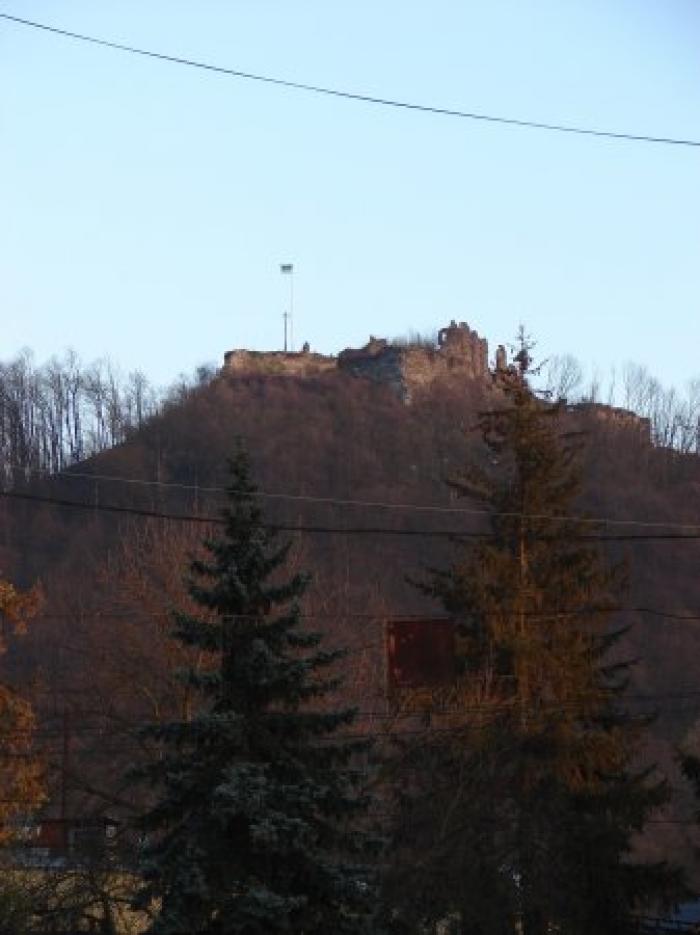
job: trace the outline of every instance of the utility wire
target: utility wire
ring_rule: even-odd
[[[279,532],[360,536],[365,535],[402,537],[437,538],[458,540],[473,539],[487,540],[495,538],[493,533],[457,530],[397,529],[375,526],[344,527],[338,526],[265,522],[264,526],[270,530]],[[142,508],[119,506],[101,503],[79,502],[56,497],[45,496],[12,490],[0,491],[0,498],[13,499],[39,504],[85,510],[95,512],[127,515],[171,521],[210,525],[224,525],[224,519],[194,514],[176,514]],[[679,540],[700,541],[700,527],[692,526],[695,532],[676,533],[588,534],[574,537],[577,541],[592,542],[621,542]],[[580,522],[576,517],[539,516],[523,514],[489,513],[484,515],[557,522]],[[545,541],[549,537],[538,534],[537,539]],[[600,520],[596,525],[604,525]]]
[[[658,715],[696,710],[700,704],[700,690],[624,695],[611,690],[606,692],[604,698],[589,700],[581,696],[563,700],[534,699],[524,702],[515,695],[489,701],[470,701],[440,705],[428,699],[426,704],[420,702],[420,693],[431,690],[430,686],[417,689],[402,690],[398,696],[409,699],[419,696],[409,705],[381,710],[355,709],[354,721],[387,721],[397,725],[396,736],[417,733],[429,737],[434,734],[464,732],[469,723],[422,726],[413,728],[402,726],[408,720],[422,717],[426,714],[437,717],[455,717],[473,715],[482,718],[498,718],[509,712],[527,711],[537,714],[562,712],[586,714],[595,705],[610,702],[615,717],[624,718],[646,713],[650,705]],[[76,736],[100,735],[108,731],[112,736],[115,730],[113,713],[108,710],[76,711],[72,712],[77,716],[99,718],[104,722],[100,725],[92,724],[74,725],[70,732]],[[4,730],[0,735],[6,740],[15,737],[22,738],[30,735],[37,741],[63,736],[65,730],[60,727],[40,727],[32,732],[24,729]],[[57,697],[94,696],[89,688],[56,689],[49,691],[39,691],[40,695]],[[121,723],[122,730],[129,734],[140,730],[141,724]],[[268,712],[257,717],[268,717],[275,721],[285,716],[284,712]],[[347,736],[338,730],[333,736]],[[311,711],[310,715],[330,713]],[[350,736],[362,736],[358,731]]]
[[[297,91],[415,112],[543,131],[572,134],[615,140],[692,147],[700,147],[700,141],[695,140],[626,133],[507,117],[421,104],[374,96],[253,73],[119,43],[97,37],[62,29],[0,12],[0,19],[16,24],[71,39],[122,52],[244,80],[257,82]]]
[[[78,502],[61,498],[38,495],[12,490],[0,491],[0,497],[8,499],[14,499],[33,503],[87,510],[97,512],[134,515],[140,517],[212,525],[222,525],[224,520],[193,514],[172,514],[143,508],[127,507],[98,503]]]
[[[517,613],[531,620],[552,620],[615,613],[643,614],[681,622],[700,622],[700,613],[683,613],[669,609],[640,606],[616,606],[592,608],[575,608],[564,611],[523,611],[518,608]],[[352,619],[375,623],[394,623],[434,621],[446,622],[456,619],[447,615],[425,613],[419,614],[381,613],[357,613],[350,611],[341,613],[313,612],[302,612],[299,616],[300,620],[343,623]],[[43,620],[102,623],[110,621],[150,622],[155,617],[171,617],[172,611],[164,606],[153,613],[105,612],[96,611],[72,613],[39,613],[37,619]],[[510,613],[516,613],[514,609],[505,608],[500,610],[478,612],[479,618],[503,617]],[[360,647],[348,647],[341,650],[344,654],[358,652],[377,644],[373,643]],[[236,615],[237,619],[260,620],[257,616]]]
[[[383,510],[463,516],[476,516],[544,520],[552,522],[575,522],[584,525],[613,527],[622,526],[681,530],[700,533],[700,524],[684,524],[672,522],[613,519],[608,517],[558,516],[543,514],[528,514],[497,512],[479,508],[447,506],[435,504],[429,505],[390,501],[373,501],[302,494],[295,494],[257,490],[251,492],[251,496],[264,500]],[[162,490],[179,490],[199,495],[210,494],[223,497],[226,493],[226,487],[208,487],[153,480],[67,471],[60,474],[48,474],[49,479],[77,479],[146,487]]]

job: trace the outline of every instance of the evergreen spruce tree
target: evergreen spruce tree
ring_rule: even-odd
[[[333,710],[327,701],[339,684],[327,672],[338,654],[320,649],[321,636],[301,628],[299,603],[308,582],[303,575],[282,576],[289,546],[278,547],[263,521],[246,454],[241,449],[232,460],[221,536],[205,542],[205,558],[192,561],[189,589],[202,614],[175,613],[175,639],[200,650],[210,665],[182,674],[200,697],[200,708],[192,720],[149,729],[161,741],[162,757],[138,772],[137,778],[155,785],[159,798],[139,822],[148,839],[140,904],[155,907],[151,935],[258,935],[281,932],[304,935],[365,932],[373,903],[373,877],[368,865],[372,841],[361,828],[366,805],[355,763],[365,744],[341,736],[354,719],[353,710]]]
[[[458,624],[459,677],[433,715],[433,732],[402,751],[399,763],[409,778],[396,804],[396,864],[387,877],[386,900],[408,904],[404,916],[433,921],[456,911],[465,935],[499,935],[516,931],[526,935],[620,935],[635,931],[634,911],[680,894],[680,874],[665,864],[650,866],[634,862],[633,837],[667,796],[665,785],[637,766],[643,726],[625,711],[624,690],[630,673],[617,644],[622,633],[611,628],[611,615],[618,607],[625,570],[607,561],[591,524],[576,517],[581,484],[578,436],[566,432],[564,407],[539,399],[529,384],[530,350],[523,338],[515,365],[499,374],[505,405],[479,416],[483,455],[453,485],[459,494],[480,501],[490,515],[487,538],[460,542],[456,561],[445,571],[434,571],[421,589],[439,600]]]

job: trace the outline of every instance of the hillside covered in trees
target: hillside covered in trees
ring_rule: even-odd
[[[386,695],[385,622],[390,619],[443,613],[433,597],[413,585],[430,569],[448,568],[456,539],[485,534],[489,523],[477,498],[458,496],[449,483],[470,460],[489,466],[497,456],[483,443],[483,413],[504,406],[503,393],[488,380],[444,380],[402,402],[389,388],[337,371],[311,376],[215,373],[210,369],[157,395],[140,376],[121,384],[104,366],[83,374],[71,358],[46,370],[32,369],[26,358],[2,369],[3,532],[0,547],[3,577],[26,589],[40,583],[43,604],[24,637],[13,640],[4,659],[7,680],[33,702],[39,744],[48,759],[46,814],[127,816],[136,803],[125,776],[128,766],[152,755],[152,742],[139,733],[143,723],[188,716],[197,702],[177,671],[198,664],[195,647],[173,644],[171,611],[193,608],[183,578],[204,537],[215,533],[229,458],[238,438],[246,443],[266,522],[292,540],[291,569],[312,573],[302,612],[330,645],[348,652],[335,666],[344,679],[343,702],[360,709],[359,732],[372,738],[390,731],[395,713]],[[630,372],[625,399],[641,418],[628,418],[589,395],[563,409],[563,430],[580,448],[585,485],[576,511],[598,521],[595,530],[611,563],[625,568],[628,584],[610,620],[620,637],[614,651],[620,661],[632,661],[627,705],[636,719],[650,719],[646,753],[674,794],[636,845],[647,857],[683,860],[693,875],[694,803],[675,762],[678,745],[692,742],[700,716],[700,579],[700,464],[694,403],[664,392],[642,373]],[[554,391],[574,398],[575,364],[565,359],[540,379]]]

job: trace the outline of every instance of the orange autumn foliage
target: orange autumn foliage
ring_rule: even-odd
[[[13,823],[37,807],[44,800],[43,765],[34,748],[34,714],[30,703],[18,695],[14,689],[0,682],[0,844],[6,844],[13,836]],[[5,634],[8,628],[13,635],[24,632],[28,621],[38,610],[41,600],[40,591],[36,588],[26,592],[20,592],[9,582],[0,579],[0,619],[2,623],[0,634],[0,653],[6,650]]]

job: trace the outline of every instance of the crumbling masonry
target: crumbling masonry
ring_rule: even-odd
[[[409,402],[414,392],[446,377],[457,377],[464,379],[490,380],[487,341],[465,324],[453,322],[439,331],[437,346],[407,343],[403,345],[372,337],[363,348],[343,350],[337,358],[309,352],[307,346],[301,353],[273,352],[230,351],[226,354],[222,375],[250,373],[307,376],[338,369],[359,377],[390,386],[404,402]],[[499,357],[505,353],[499,347]]]

